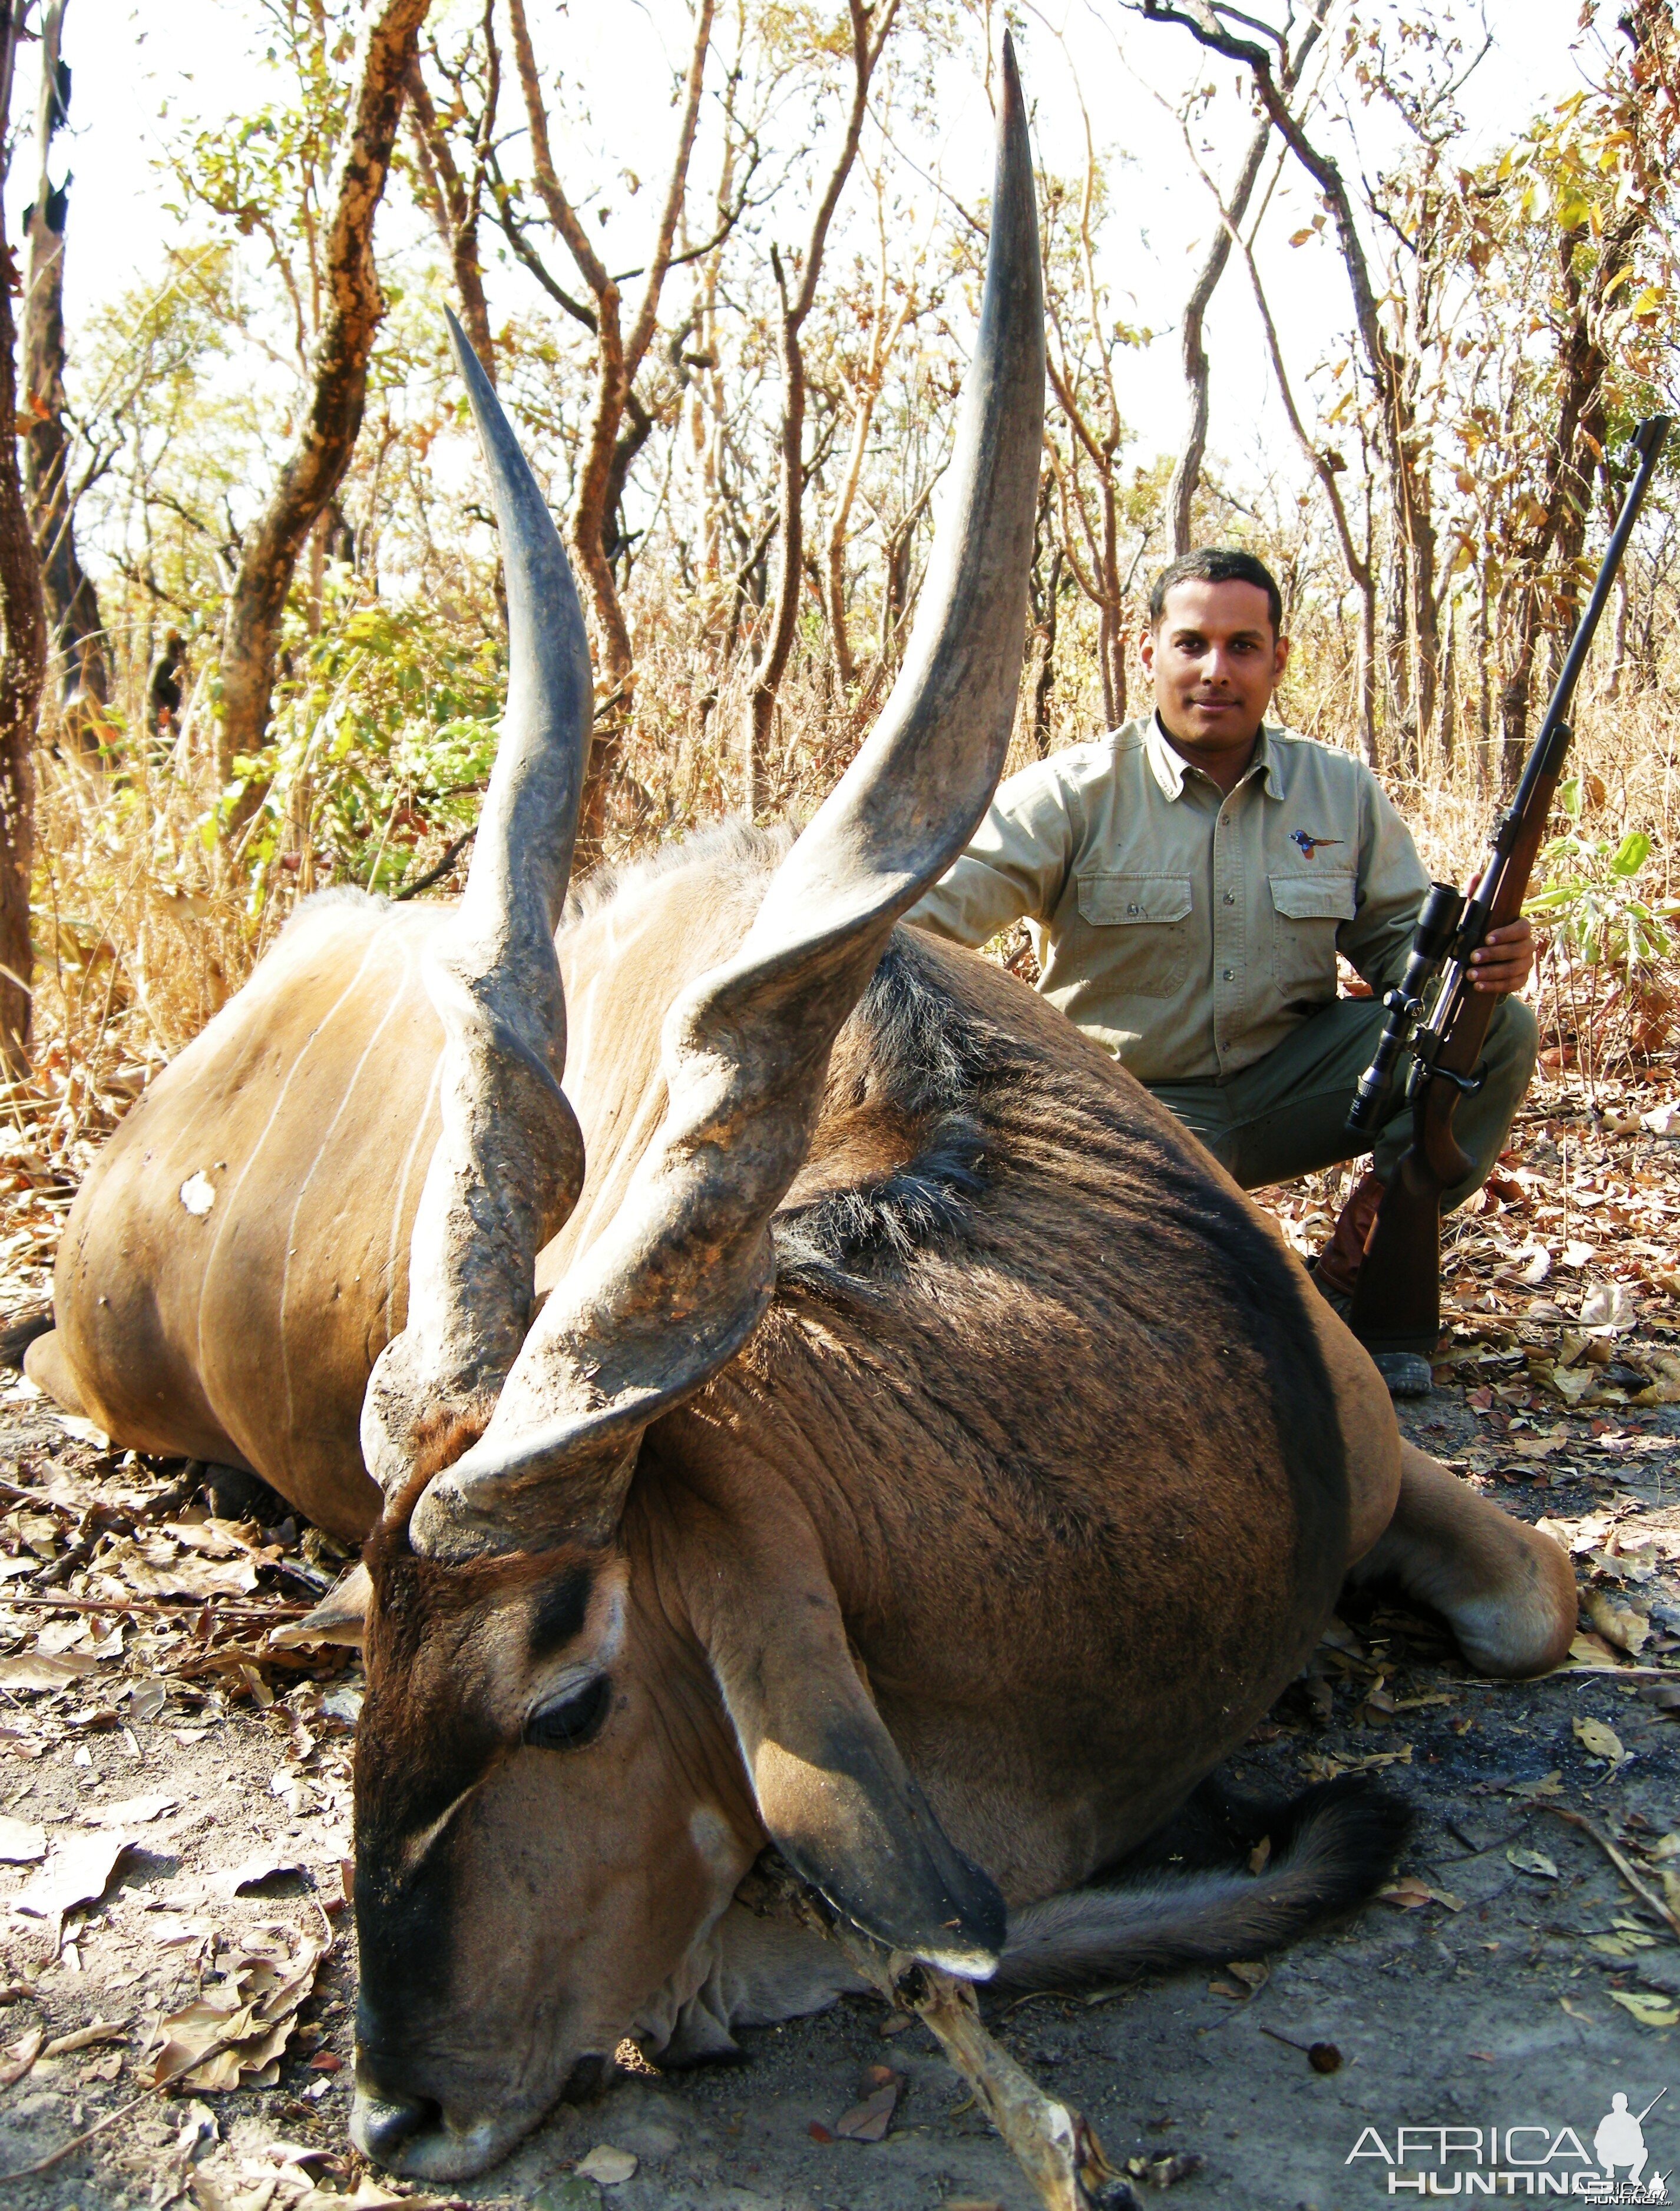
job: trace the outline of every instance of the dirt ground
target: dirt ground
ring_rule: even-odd
[[[1453,1345],[1434,1398],[1407,1412],[1410,1432],[1513,1511],[1552,1523],[1575,1554],[1586,1608],[1571,1665],[1539,1684],[1477,1681],[1428,1623],[1384,1607],[1350,1610],[1231,1769],[1246,1784],[1286,1792],[1337,1770],[1380,1769],[1416,1806],[1419,1826],[1390,1898],[1269,1962],[1179,1975],[1090,2000],[1032,1999],[996,2014],[995,2032],[1047,2088],[1083,2111],[1145,2201],[1168,2172],[1185,2211],[1347,2211],[1388,2199],[1398,2129],[1521,2129],[1505,2168],[1577,2172],[1617,2090],[1642,2111],[1653,2172],[1680,2167],[1680,1937],[1679,1716],[1680,1553],[1680,1296],[1618,1257],[1672,1206],[1665,1139],[1621,1141],[1584,1122],[1558,1164],[1556,1120],[1532,1126],[1501,1168],[1507,1190],[1455,1233]],[[184,1467],[118,1459],[16,1383],[0,1393],[0,2173],[14,2173],[118,2111],[119,2120],[39,2176],[0,2181],[6,2211],[118,2211],[183,2200],[207,2211],[308,2211],[389,2199],[347,2146],[355,1957],[343,1883],[349,1845],[348,1772],[360,1670],[347,1655],[276,1652],[266,1639],[343,1566],[312,1530],[213,1516]],[[817,2211],[817,2207],[1031,2208],[1028,2190],[925,2031],[859,1999],[822,2018],[754,2035],[744,2064],[684,2075],[626,2075],[598,2105],[567,2110],[460,2201],[553,2211]],[[834,2136],[885,2065],[901,2083],[890,2133],[874,2144]],[[1402,2179],[1465,2172],[1469,2137],[1413,2135]],[[209,2086],[149,2093],[153,2076],[237,2032]],[[636,2161],[632,2176],[608,2185],[573,2170],[603,2144]],[[1334,2070],[1315,2069],[1312,2045],[1333,2044]]]

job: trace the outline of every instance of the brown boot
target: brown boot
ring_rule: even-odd
[[[1385,1185],[1374,1172],[1365,1172],[1344,1203],[1330,1239],[1317,1260],[1313,1274],[1315,1285],[1343,1318],[1349,1310],[1363,1259],[1374,1232]]]

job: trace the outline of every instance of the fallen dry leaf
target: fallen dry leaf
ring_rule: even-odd
[[[1605,1663],[1616,1663],[1625,1655],[1596,1633],[1577,1633],[1571,1641],[1569,1657],[1579,1664],[1590,1666]]]
[[[1596,1589],[1586,1591],[1583,1606],[1598,1634],[1619,1651],[1635,1657],[1643,1650],[1652,1633],[1650,1621],[1624,1607],[1613,1604],[1604,1591]]]
[[[1621,1932],[1615,1934],[1596,1934],[1588,1937],[1589,1946],[1602,1954],[1617,1958],[1628,1958],[1637,1954],[1639,1948],[1654,1947],[1655,1938],[1641,1932]]]
[[[0,2050],[0,2089],[11,2086],[28,2071],[40,2054],[45,2041],[45,2031],[37,2026]]]
[[[36,1863],[46,1857],[45,1830],[15,1818],[0,1814],[0,1864],[26,1864]]]
[[[149,1722],[162,1714],[168,1699],[168,1684],[158,1677],[143,1675],[135,1678],[129,1693],[129,1715],[131,1720]]]
[[[616,2186],[631,2178],[638,2169],[639,2160],[635,2154],[618,2148],[610,2144],[596,2145],[574,2169],[576,2177],[594,2181],[604,2186]]]
[[[1605,1516],[1594,1514],[1574,1519],[1568,1519],[1544,1517],[1536,1523],[1540,1531],[1550,1535],[1574,1557],[1592,1554],[1602,1545],[1609,1530],[1609,1523]]]
[[[50,1415],[55,1425],[75,1440],[88,1444],[100,1451],[108,1450],[111,1439],[107,1433],[85,1416],[59,1414],[56,1412]]]
[[[1414,1876],[1405,1876],[1378,1891],[1379,1899],[1404,1909],[1418,1909],[1433,1902],[1455,1913],[1464,1909],[1463,1899],[1450,1893],[1433,1887]]]
[[[126,2038],[129,2025],[128,2021],[107,2021],[96,2020],[86,2026],[56,2038],[47,2043],[41,2054],[44,2057],[55,2057],[99,2044]]]
[[[105,1893],[122,1857],[130,1846],[130,1838],[124,1834],[76,1835],[55,1850],[28,1886],[13,1901],[15,1911],[51,1922],[55,1954],[61,1939],[64,1916],[81,1905],[96,1901]]]
[[[0,1659],[0,1688],[33,1693],[61,1689],[69,1683],[81,1680],[94,1670],[98,1662],[91,1654],[67,1653],[56,1655],[27,1652]]]
[[[266,1881],[281,1877],[305,1875],[306,1869],[300,1857],[268,1851],[258,1853],[215,1876],[215,1886],[223,1894],[233,1897],[252,1892]]]
[[[1608,1724],[1593,1717],[1577,1716],[1572,1722],[1573,1731],[1589,1755],[1618,1764],[1627,1754],[1620,1739]]]
[[[1513,1847],[1507,1849],[1505,1855],[1508,1863],[1518,1870],[1541,1878],[1554,1881],[1560,1879],[1559,1870],[1556,1863],[1546,1853],[1532,1848]]]
[[[385,2207],[403,2206],[405,2211],[466,2211],[459,2198],[397,2194],[369,2176],[364,2175],[350,2196],[322,2188],[311,2188],[306,2194],[282,2198],[286,2211],[385,2211]],[[226,2211],[258,2211],[254,2199],[242,2199],[228,2203]],[[205,2211],[214,2211],[214,2207],[205,2207]]]
[[[899,2076],[894,2075],[835,2122],[834,2133],[841,2138],[866,2142],[878,2142],[886,2137],[903,2085]]]
[[[128,1799],[108,1807],[97,1807],[93,1814],[98,1825],[107,1827],[149,1824],[176,1808],[179,1800],[173,1796],[155,1795]]]
[[[119,1577],[123,1586],[143,1597],[183,1596],[198,1598],[249,1594],[258,1586],[258,1564],[245,1551],[227,1560],[212,1560],[195,1552],[182,1554],[173,1542],[154,1536],[144,1542],[130,1542],[114,1547],[99,1560],[100,1572],[106,1578]]]
[[[168,2081],[205,2093],[221,2093],[242,2086],[270,2086],[278,2076],[278,2061],[295,2026],[295,2014],[312,1988],[318,1966],[331,1947],[331,1940],[304,1934],[296,1954],[282,1960],[258,1956],[230,1959],[225,1979],[158,2026],[152,2077],[155,2085]]]
[[[1653,1378],[1649,1386],[1633,1396],[1628,1402],[1636,1405],[1659,1405],[1680,1402],[1680,1357],[1667,1348],[1641,1350],[1641,1363],[1653,1373]]]
[[[252,1553],[260,1554],[264,1547],[253,1542],[240,1531],[239,1523],[212,1518],[198,1523],[166,1522],[158,1526],[157,1534],[181,1546],[209,1556],[222,1558]]]
[[[1634,1299],[1626,1285],[1616,1281],[1593,1285],[1584,1297],[1580,1315],[1582,1328],[1619,1330],[1632,1326],[1637,1317]]]
[[[1610,1990],[1610,2000],[1625,2009],[1642,2025],[1655,2028],[1672,2027],[1680,2023],[1680,2008],[1667,1996],[1644,1990]]]

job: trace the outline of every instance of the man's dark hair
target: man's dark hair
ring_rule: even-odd
[[[1275,637],[1281,634],[1283,605],[1280,590],[1270,570],[1256,556],[1237,548],[1209,547],[1196,549],[1178,558],[1157,577],[1151,590],[1149,604],[1149,627],[1156,629],[1162,620],[1167,595],[1176,585],[1192,580],[1211,583],[1243,582],[1261,590],[1266,596],[1268,612]]]

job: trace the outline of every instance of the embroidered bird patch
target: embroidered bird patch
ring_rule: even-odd
[[[1312,859],[1319,848],[1343,843],[1342,839],[1313,837],[1301,830],[1290,833],[1290,840],[1295,844],[1307,859]]]

